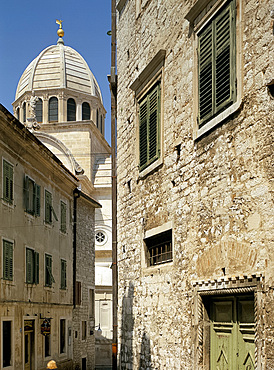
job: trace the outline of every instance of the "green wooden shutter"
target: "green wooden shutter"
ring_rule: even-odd
[[[144,101],[140,103],[139,110],[139,143],[140,163],[140,169],[142,169],[147,163],[148,157],[147,148],[148,150],[147,141],[148,141],[147,134],[148,136],[147,127],[147,99],[144,100]]]
[[[41,197],[40,195],[41,193],[41,189],[40,185],[35,184],[35,214],[36,216],[40,216],[40,212],[41,204],[40,206],[41,199],[40,201]]]
[[[158,148],[159,136],[158,138],[159,132],[159,127],[160,105],[160,85],[158,84],[156,88],[150,93],[148,101],[149,108],[148,129],[149,133],[148,140],[148,145],[149,149],[148,151],[149,161],[150,163],[154,161],[154,160],[158,158]]]
[[[199,104],[198,121],[200,127],[236,100],[236,37],[235,8],[235,2],[231,1],[228,5],[225,6],[201,32],[198,36],[198,65],[199,87]]]
[[[52,264],[52,260],[51,256],[46,254],[45,257],[45,269],[46,267],[45,276],[45,285],[47,286],[51,286],[51,274]]]
[[[198,65],[199,73],[199,121],[203,120],[211,115],[212,115],[213,84],[212,67],[213,50],[212,39],[212,25],[210,24],[201,34],[199,37],[199,46],[198,50],[199,54],[199,67]]]
[[[34,282],[35,284],[39,284],[39,254],[38,252],[34,252]]]
[[[233,4],[232,1],[216,19],[215,24],[215,82],[216,84],[215,101],[216,112],[220,110],[230,102],[232,101],[235,88],[235,79],[234,74],[235,66],[234,51],[235,47],[234,36],[234,28],[232,24],[234,19]]]
[[[139,143],[140,165],[140,170],[142,170],[158,158],[160,153],[160,131],[159,127],[160,119],[160,83],[158,83],[146,96],[139,104]]]
[[[61,289],[66,289],[66,284],[67,286],[66,279],[66,261],[62,259],[61,260]]]
[[[9,203],[11,204],[13,201],[13,166],[4,160],[3,161],[3,199]]]
[[[61,231],[65,233],[66,231],[66,205],[65,203],[61,201],[61,223],[60,227]]]
[[[13,280],[13,243],[3,240],[3,278],[6,280]]]
[[[48,223],[52,223],[52,194],[46,190],[45,191],[45,222]]]
[[[24,178],[24,186],[23,190],[24,198],[24,208],[26,212],[28,211],[29,197],[29,188],[28,186],[29,178],[30,177],[26,176]]]
[[[28,248],[26,250],[26,282],[30,284],[34,283],[33,282],[34,274],[34,261],[33,254],[34,256],[34,251]]]

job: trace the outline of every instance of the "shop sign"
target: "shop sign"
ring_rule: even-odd
[[[51,332],[51,326],[50,319],[45,319],[47,318],[43,319],[43,321],[41,325],[41,334],[45,336],[50,334]]]

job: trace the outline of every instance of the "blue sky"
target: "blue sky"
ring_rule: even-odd
[[[106,139],[110,144],[110,95],[107,75],[110,74],[111,37],[106,34],[111,28],[111,0],[50,0],[44,1],[24,0],[4,0],[1,4],[0,31],[0,102],[12,113],[12,103],[15,98],[16,87],[23,72],[29,63],[45,48],[56,43],[58,39],[57,32],[59,26],[55,22],[57,18],[63,20],[64,38],[64,43],[76,50],[84,57],[98,82],[101,90],[105,107],[107,111],[106,122]]]

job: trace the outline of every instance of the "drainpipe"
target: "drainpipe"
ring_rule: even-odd
[[[77,187],[73,192],[74,199],[73,210],[73,306],[75,309],[76,305],[76,243],[77,237],[76,239],[77,225],[77,200],[80,196],[80,191]]]

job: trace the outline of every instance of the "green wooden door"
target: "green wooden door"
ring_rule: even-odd
[[[211,319],[210,370],[255,370],[254,352],[255,348],[254,341],[255,328],[254,319],[254,300],[252,296],[217,298],[212,300],[210,312]]]

